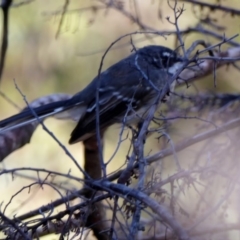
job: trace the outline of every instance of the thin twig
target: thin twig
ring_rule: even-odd
[[[1,6],[3,14],[3,19],[2,23],[3,23],[2,27],[3,29],[2,38],[1,49],[0,66],[0,81],[1,81],[4,68],[6,56],[7,51],[8,47],[9,23],[9,13],[10,7],[12,3],[12,0],[2,0]]]

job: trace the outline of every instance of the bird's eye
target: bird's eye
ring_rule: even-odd
[[[153,55],[151,59],[152,64],[159,68],[167,68],[171,66],[174,62],[175,58],[176,60],[175,53],[173,52],[163,51],[165,52],[160,52],[160,53],[154,56]]]
[[[162,56],[162,60],[161,58],[162,62],[162,65],[163,63],[164,67],[166,67],[170,65],[171,65],[172,59],[173,61],[173,56],[169,55],[167,56]]]

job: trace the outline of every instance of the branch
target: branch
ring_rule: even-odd
[[[240,126],[240,118],[239,118],[232,120],[215,129],[199,134],[187,139],[188,140],[181,141],[181,143],[175,144],[175,149],[173,149],[177,152],[182,150],[190,146],[220,134],[232,129]],[[167,148],[147,158],[148,163],[150,164],[160,159],[161,158],[163,158],[172,154],[172,148]]]
[[[108,189],[117,193],[128,198],[131,197],[140,201],[150,208],[153,212],[159,216],[173,231],[178,237],[179,240],[189,240],[191,239],[188,235],[187,231],[184,229],[182,227],[163,205],[162,205],[144,193],[140,191],[126,186],[121,184],[117,184],[106,181],[96,181],[98,182],[87,183],[91,187],[99,189],[104,190]]]
[[[179,77],[178,84],[182,85],[187,83],[193,80],[199,79],[203,77],[213,73],[215,69],[219,68],[227,64],[235,62],[240,60],[240,47],[234,47],[224,51],[215,53],[214,57],[208,57],[199,59],[199,60],[195,58],[195,60],[197,63],[195,66],[189,67],[183,70]]]
[[[1,81],[4,68],[5,62],[6,54],[8,47],[8,37],[9,19],[9,10],[12,3],[12,0],[2,0],[1,6],[3,14],[3,24],[2,29],[3,27],[2,39],[1,50],[0,67],[0,81]]]
[[[210,3],[196,0],[177,0],[180,2],[185,2],[189,3],[193,5],[197,5],[203,8],[204,7],[208,8],[212,11],[219,10],[217,11],[221,11],[225,13],[229,13],[233,16],[236,15],[240,15],[240,10],[236,9],[237,8],[232,8],[218,4],[215,3],[215,4]]]

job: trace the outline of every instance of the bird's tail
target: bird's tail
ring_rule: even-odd
[[[49,103],[45,105],[34,108],[29,107],[24,109],[23,111],[17,114],[5,119],[1,121],[0,122],[0,132],[3,132],[11,130],[31,123],[39,121],[39,119],[44,119],[50,116],[66,111],[74,106],[67,104],[68,100],[63,100],[61,101],[60,101]]]

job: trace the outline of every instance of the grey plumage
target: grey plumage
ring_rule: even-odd
[[[174,81],[172,77],[183,64],[183,60],[172,50],[161,46],[147,46],[132,54],[128,57],[115,64],[99,75],[84,89],[80,92],[76,94],[70,99],[49,104],[34,109],[34,111],[41,119],[56,114],[69,114],[75,118],[78,123],[71,135],[69,142],[71,144],[85,139],[95,134],[96,124],[96,103],[99,106],[99,113],[100,129],[104,129],[113,124],[119,122],[123,122],[124,116],[127,122],[138,122],[146,111],[156,99],[156,97],[161,91],[165,91],[164,94],[168,93]],[[31,110],[27,109],[26,110],[0,122],[0,128],[4,128],[9,131],[9,127],[15,128],[36,120]],[[98,104],[96,101],[96,91],[98,91],[99,99]]]

